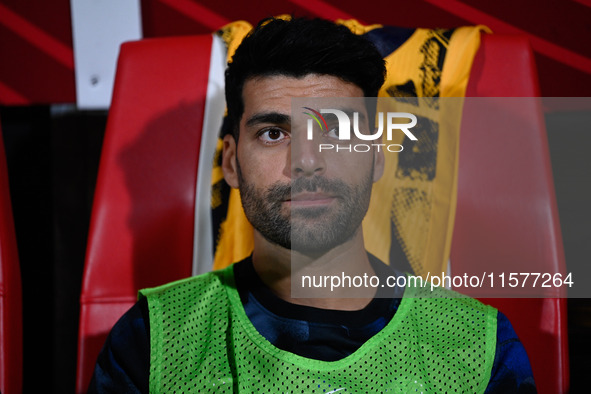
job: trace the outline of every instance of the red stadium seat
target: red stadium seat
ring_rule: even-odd
[[[513,36],[485,35],[473,64],[466,96],[479,97],[523,97],[523,99],[506,99],[509,105],[518,106],[521,126],[519,134],[514,129],[502,127],[505,120],[496,118],[494,113],[488,117],[480,111],[478,119],[465,115],[462,123],[458,180],[458,197],[451,253],[451,269],[454,274],[469,273],[484,267],[497,267],[498,271],[514,272],[517,267],[529,267],[529,272],[565,272],[565,263],[550,161],[545,124],[539,100],[539,88],[533,54],[526,38]],[[568,393],[569,382],[566,298],[493,298],[482,300],[496,307],[508,316],[528,352],[539,393]],[[490,101],[497,104],[503,101],[496,99]]]
[[[138,289],[163,283],[191,275],[196,182],[206,93],[208,79],[212,36],[205,36],[149,40],[123,44],[119,59],[113,97],[104,140],[93,206],[81,296],[78,357],[77,392],[85,392],[98,354],[110,329],[119,317],[135,302]]]
[[[192,263],[196,185],[206,91],[208,79],[211,42],[211,36],[152,39],[122,45],[98,177],[89,235],[81,299],[77,380],[77,392],[84,392],[92,374],[94,363],[108,332],[119,316],[134,303],[138,289],[192,275]],[[565,303],[559,299],[524,299],[518,300],[494,299],[489,301],[508,315],[529,352],[540,392],[564,392],[568,386]],[[475,219],[500,220],[494,211],[476,217],[472,212],[483,198],[505,198],[491,193],[489,184],[472,191],[477,178],[472,172],[496,171],[476,149],[481,134],[471,135],[462,127],[457,218],[452,249],[452,271],[464,269],[471,260],[486,258],[506,234],[470,232],[471,226],[482,225]],[[527,42],[519,38],[490,35],[485,37],[475,60],[468,88],[467,96],[538,96],[537,78],[530,48]],[[544,257],[550,267],[564,267],[544,124],[539,111],[530,153],[538,162],[521,155],[520,170],[537,172],[533,181],[540,187],[530,190],[547,204],[545,210],[537,213],[544,215],[544,228],[536,226],[528,231],[544,233],[539,235],[553,252]],[[531,244],[526,250],[516,251],[518,256],[538,258],[540,253],[529,255]],[[507,233],[505,222],[491,228]],[[520,176],[527,179],[531,176],[529,172]],[[537,343],[544,343],[544,349],[537,348]]]
[[[22,393],[22,369],[23,365],[22,350],[22,302],[20,270],[8,182],[8,176],[2,134],[0,129],[0,393]]]

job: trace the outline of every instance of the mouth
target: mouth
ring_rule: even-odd
[[[291,208],[304,207],[320,207],[329,205],[338,198],[336,196],[328,193],[318,192],[302,192],[291,196],[283,202],[288,204]]]

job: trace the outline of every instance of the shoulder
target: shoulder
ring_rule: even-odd
[[[497,338],[495,358],[490,381],[486,393],[501,392],[530,393],[536,393],[536,388],[529,359],[525,349],[518,337],[509,320],[504,314],[499,311],[497,321]]]
[[[119,319],[110,332],[96,362],[94,373],[87,393],[121,392],[132,393],[148,393],[148,383],[150,356],[149,323],[146,299],[142,298]]]
[[[161,286],[140,290],[140,296],[145,297],[147,301],[149,315],[151,340],[152,344],[161,340],[164,336],[169,335],[169,331],[180,330],[193,327],[195,323],[202,324],[217,322],[226,322],[225,318],[231,306],[229,293],[235,288],[233,270],[233,265],[221,270],[215,271],[169,283]]]
[[[146,288],[139,291],[139,296],[148,298],[148,300],[157,298],[164,299],[171,297],[188,297],[198,295],[205,297],[212,295],[223,290],[225,286],[233,286],[234,282],[233,269],[233,265],[224,269],[206,273],[199,275],[182,279],[152,288]]]
[[[453,290],[435,286],[432,286],[430,282],[423,281],[415,276],[407,275],[407,284],[404,297],[419,300],[422,304],[431,305],[435,308],[447,311],[463,312],[468,314],[468,317],[472,315],[493,318],[496,326],[497,309],[474,298],[464,295]]]

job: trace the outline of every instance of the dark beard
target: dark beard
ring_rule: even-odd
[[[277,182],[264,191],[256,190],[252,185],[245,183],[238,162],[237,164],[241,198],[246,217],[255,229],[269,241],[285,248],[308,254],[316,254],[325,252],[351,239],[359,228],[368,208],[371,194],[373,167],[365,182],[357,186],[350,186],[340,180],[330,180],[320,176],[295,178],[290,184]],[[282,202],[291,199],[291,195],[303,192],[315,192],[319,190],[336,196],[338,207],[311,207],[294,209],[286,213],[282,211]]]

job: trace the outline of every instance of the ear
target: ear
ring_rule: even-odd
[[[379,145],[378,148],[374,150],[374,165],[373,182],[377,182],[382,176],[384,172],[385,164],[385,156],[384,151],[383,149],[379,149]]]
[[[227,134],[223,139],[222,164],[222,169],[226,182],[233,188],[238,188],[239,186],[238,173],[236,161],[237,149],[236,142],[232,134]]]

